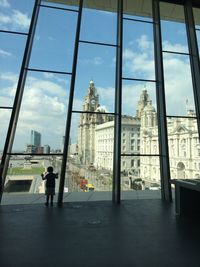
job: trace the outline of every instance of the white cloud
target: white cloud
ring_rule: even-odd
[[[7,27],[10,26],[14,29],[19,29],[23,30],[28,29],[28,28],[30,24],[30,19],[27,14],[25,14],[18,10],[12,10],[12,12],[9,16],[2,13],[0,13],[0,25],[7,26]]]
[[[10,7],[10,5],[8,1],[9,0],[0,0],[0,6],[3,7],[7,7],[5,8]]]
[[[45,78],[50,79],[55,78],[55,75],[52,73],[50,73],[44,72],[43,75]]]
[[[177,51],[181,53],[186,53],[188,52],[188,48],[187,47],[177,43],[178,44],[172,44],[168,41],[164,41],[163,44],[163,50],[168,51],[173,51],[177,52]]]
[[[11,18],[8,16],[2,13],[0,13],[0,24],[8,24],[12,22]]]
[[[155,79],[155,75],[154,60],[152,56],[148,50],[145,53],[144,51],[134,52],[130,49],[125,49],[123,53],[125,77],[129,77],[140,78],[151,79]]]
[[[112,87],[105,87],[107,88],[99,87],[97,85],[97,91],[99,95],[99,101],[101,106],[105,106],[107,111],[112,113],[113,111],[114,113],[114,105],[115,93],[115,89]]]
[[[19,77],[15,74],[10,72],[6,72],[4,73],[0,73],[0,80],[3,80],[8,81],[13,83],[17,82],[18,78]]]
[[[13,55],[11,53],[4,50],[0,49],[0,56],[5,57],[9,57]]]
[[[136,40],[138,47],[142,50],[149,51],[147,50],[152,51],[153,47],[153,43],[149,41],[147,36],[146,35],[142,35],[141,37]]]
[[[30,19],[27,14],[25,14],[17,10],[14,10],[13,12],[12,23],[17,25],[21,28],[23,29],[27,29],[29,27],[30,23]]]
[[[56,82],[29,76],[27,80],[25,88],[20,112],[16,135],[14,149],[25,149],[25,144],[30,142],[30,133],[31,129],[35,129],[42,133],[43,140],[43,144],[50,143],[48,144],[55,147],[53,148],[59,147],[61,139],[64,134],[66,119],[67,108],[68,100],[68,90],[66,86],[62,86]],[[9,73],[1,73],[0,80],[2,77],[5,82],[9,82],[10,86],[8,86],[1,88],[1,100],[8,105],[12,106],[16,88],[16,75]],[[7,117],[3,117],[0,124],[6,123]]]
[[[85,65],[99,65],[103,64],[103,59],[100,57],[93,57],[95,58],[88,59],[84,58],[86,59],[80,59],[80,63],[84,64]]]
[[[183,55],[164,53],[164,67],[165,89],[166,100],[167,110],[167,115],[186,115],[186,107],[185,103],[187,98],[194,105],[192,88],[191,71],[189,65],[189,57]],[[123,53],[124,65],[124,73],[125,77],[151,79],[155,79],[155,72],[153,50],[153,42],[149,40],[147,36],[142,35],[136,42],[131,42],[131,48],[126,48]],[[172,44],[168,41],[163,42],[163,49],[170,51],[186,52],[188,50],[185,46],[178,43],[176,44]],[[129,90],[128,87],[126,88],[128,97],[124,98],[124,103],[122,104],[126,107],[127,113],[131,105],[131,99],[134,99],[133,91]],[[130,87],[135,87],[135,82],[130,82]],[[137,99],[139,99],[139,91],[137,91]],[[149,89],[147,85],[147,92]]]

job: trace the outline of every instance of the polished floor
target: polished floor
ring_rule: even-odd
[[[168,204],[164,203],[159,199],[136,199],[122,201],[121,205],[114,205],[111,201],[64,203],[63,207],[46,207],[42,204],[24,205],[5,205],[0,207],[0,267],[28,267],[33,266],[38,267],[42,266],[55,267],[63,266],[76,267],[124,267],[128,266],[133,267],[163,267],[167,266],[196,267],[200,267],[200,220],[198,216],[194,216],[176,217],[174,210],[174,204]]]

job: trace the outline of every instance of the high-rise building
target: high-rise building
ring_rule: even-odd
[[[48,145],[44,145],[44,151],[43,149],[44,153],[45,154],[50,154],[50,146]]]
[[[41,133],[38,132],[34,130],[31,130],[31,145],[38,147],[42,146],[41,145]]]

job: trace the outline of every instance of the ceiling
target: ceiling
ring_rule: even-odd
[[[125,14],[137,16],[150,17],[152,16],[152,8],[151,6],[152,0],[124,0],[123,11]],[[165,1],[167,2],[162,2],[160,6],[161,8],[161,18],[163,19],[176,21],[180,21],[180,22],[184,21],[183,12],[183,6],[176,4],[172,4],[166,3],[171,1],[167,0]],[[107,11],[116,12],[117,8],[117,1],[115,0],[84,0],[84,6],[85,8],[89,8]],[[48,2],[52,2],[72,6],[76,6],[79,4],[79,0],[45,0]],[[196,18],[199,18],[198,21],[200,22],[200,10],[195,10]],[[170,2],[174,3],[183,3],[186,1],[184,0],[175,0]],[[200,0],[192,0],[193,4],[198,5],[200,6]]]

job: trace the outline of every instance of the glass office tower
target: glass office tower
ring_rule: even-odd
[[[99,1],[79,0],[74,1],[62,0],[43,1],[39,0],[8,0],[1,3],[2,20],[0,22],[0,57],[1,61],[0,74],[0,112],[1,194],[22,192],[27,194],[32,193],[43,193],[43,188],[39,177],[48,165],[52,165],[60,177],[56,190],[58,194],[58,204],[62,204],[64,192],[77,192],[86,194],[90,191],[100,191],[111,192],[108,197],[119,204],[125,192],[134,193],[139,190],[158,190],[161,198],[171,202],[171,179],[198,179],[200,168],[200,144],[199,140],[200,120],[200,71],[199,58],[200,6],[198,1],[171,1],[149,0],[140,1],[124,0]],[[26,148],[30,141],[30,131],[37,128],[39,135],[32,138],[31,145],[41,146],[41,135],[52,151],[43,150],[37,155]],[[26,186],[13,191],[10,181],[19,185],[27,174],[31,175],[32,183],[38,186]]]
[[[31,131],[31,145],[38,146],[38,147],[41,146],[41,134],[39,132],[32,130]]]

